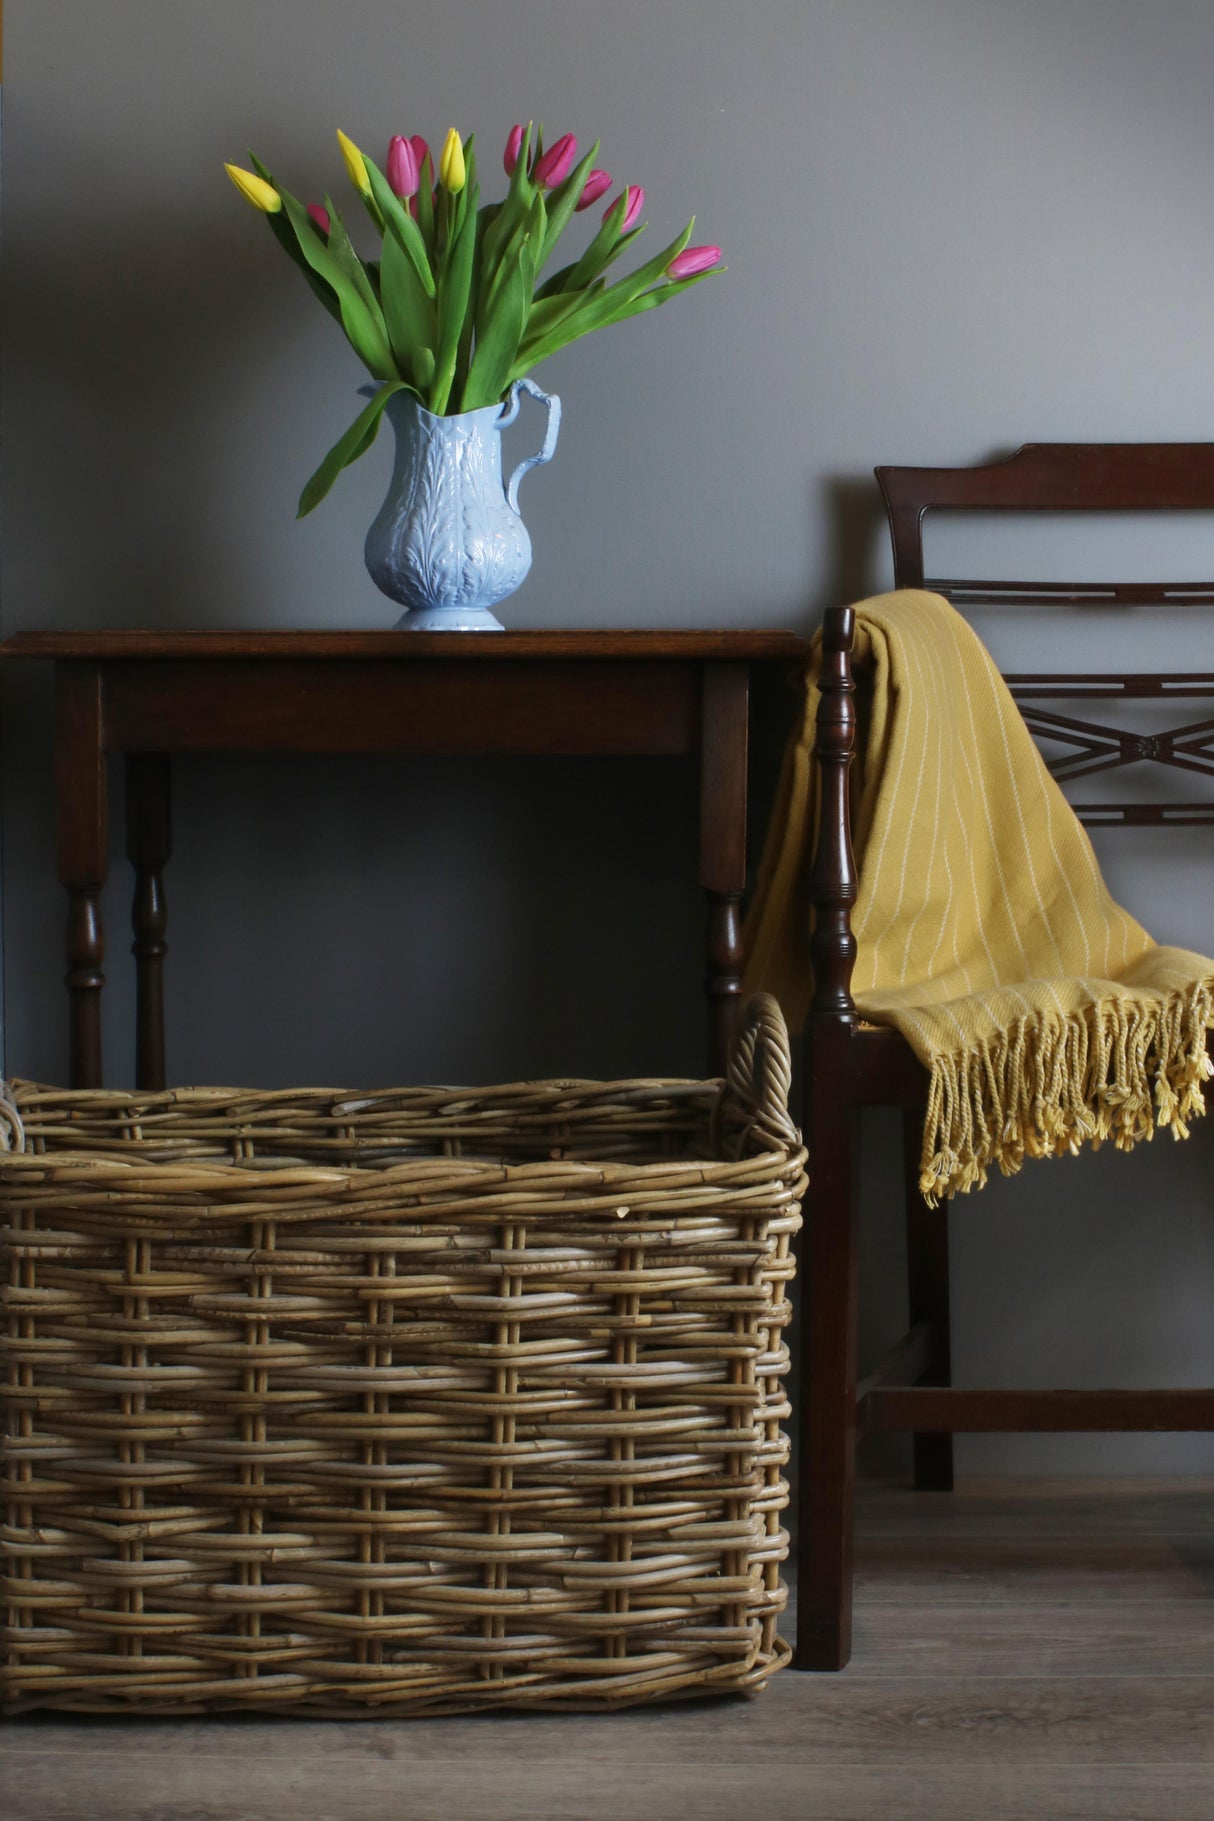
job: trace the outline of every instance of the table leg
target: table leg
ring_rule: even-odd
[[[131,920],[134,936],[132,952],[136,960],[136,1087],[158,1091],[165,1086],[163,967],[166,950],[167,913],[162,874],[171,852],[171,776],[169,755],[158,753],[132,753],[125,756],[125,795],[127,854],[136,872]]]
[[[103,1079],[101,1031],[104,943],[100,898],[108,867],[107,759],[103,746],[102,688],[99,666],[85,662],[66,662],[56,666],[56,714],[55,759],[58,874],[69,895],[66,938],[67,984],[70,996],[70,1080],[72,1087],[100,1087]]]
[[[709,1004],[708,1068],[712,1076],[724,1074],[739,1013],[743,956],[741,933],[741,902],[745,884],[748,709],[749,675],[745,662],[706,663],[703,674],[700,759],[700,882],[708,897],[706,990]]]

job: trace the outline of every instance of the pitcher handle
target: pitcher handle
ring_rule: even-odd
[[[496,422],[496,427],[501,430],[513,423],[518,415],[520,406],[519,393],[522,389],[547,407],[548,414],[544,440],[540,451],[521,462],[510,476],[506,490],[507,503],[514,511],[518,512],[518,489],[522,478],[532,467],[549,462],[555,453],[561,418],[561,402],[558,396],[546,394],[529,379],[524,377],[514,382],[503,406],[503,412]]]

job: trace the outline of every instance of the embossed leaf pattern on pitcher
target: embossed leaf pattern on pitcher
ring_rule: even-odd
[[[489,609],[515,591],[528,573],[532,555],[530,538],[517,509],[517,488],[524,471],[552,458],[559,428],[560,403],[525,379],[514,386],[506,403],[452,416],[433,416],[411,394],[399,393],[385,408],[396,435],[396,456],[388,494],[366,538],[366,565],[377,586],[407,609],[398,626],[416,630],[472,630],[501,629]],[[518,414],[520,388],[547,406],[548,422],[544,445],[503,483],[500,435]]]

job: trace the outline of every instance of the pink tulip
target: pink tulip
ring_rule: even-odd
[[[622,197],[616,199],[605,213],[604,221],[610,216],[613,210],[618,210],[623,205],[621,218],[618,224],[618,229],[621,234],[628,232],[636,223],[644,206],[645,192],[642,186],[629,185]]]
[[[533,173],[534,180],[538,186],[550,189],[558,187],[568,175],[576,159],[577,141],[573,135],[565,133],[536,162]]]
[[[512,176],[516,167],[521,152],[524,133],[524,127],[520,124],[515,124],[508,135],[503,157],[504,168],[508,176]]]
[[[580,198],[574,207],[578,211],[584,210],[602,197],[610,187],[612,180],[610,174],[604,170],[595,168],[588,174]]]
[[[709,270],[720,262],[721,256],[721,247],[706,245],[695,247],[689,247],[672,259],[666,269],[666,275],[672,279],[686,278]]]
[[[315,203],[309,203],[306,211],[321,233],[328,237],[331,227],[329,212],[322,205]]]
[[[391,138],[387,157],[386,172],[389,184],[395,195],[402,200],[415,194],[418,187],[418,165],[413,146],[409,139],[399,134]]]

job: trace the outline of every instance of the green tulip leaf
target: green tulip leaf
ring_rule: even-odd
[[[435,241],[434,201],[433,196],[434,179],[431,156],[428,151],[419,170],[417,201],[418,206],[417,225],[428,253],[432,257]]]
[[[490,274],[497,270],[511,241],[524,231],[533,217],[537,199],[542,210],[542,193],[536,190],[527,169],[530,141],[530,125],[525,129],[521,147],[506,197],[493,222],[486,231],[483,256],[485,271]]]
[[[406,206],[396,196],[386,178],[370,158],[364,154],[364,161],[374,197],[384,219],[388,238],[394,239],[410,259],[418,279],[427,296],[435,297],[435,282],[423,234]]]
[[[375,378],[384,379],[396,376],[396,368],[382,319],[377,323],[360,303],[343,296],[341,300],[341,315],[343,329],[352,347]]]
[[[475,325],[480,315],[484,270],[484,245],[485,237],[497,213],[496,204],[478,209],[475,220],[473,260],[468,299],[459,336],[452,396],[462,398],[465,389],[470,366]]]
[[[705,279],[719,275],[727,269],[722,266],[714,266],[702,272],[692,274],[680,279],[675,279],[646,291],[629,302],[621,304],[611,319],[613,323],[662,306],[676,296]]]
[[[296,516],[301,518],[311,511],[328,493],[340,472],[363,454],[375,440],[383,410],[392,395],[408,388],[404,381],[394,380],[384,384],[339,440],[328,452],[302,490]]]
[[[526,214],[520,217],[511,235],[500,248],[495,263],[491,265],[486,255],[482,277],[477,320],[477,334],[483,336],[497,306],[497,299],[516,271],[520,250],[525,241],[529,241],[533,250],[541,244],[545,234],[547,218],[542,192],[535,191]]]
[[[689,244],[694,225],[694,216],[679,236],[649,261],[610,287],[603,294],[604,299],[616,298],[629,301],[663,277],[668,266]]]
[[[564,290],[575,269],[576,262],[571,262],[550,276],[536,291],[536,301],[547,299]]]
[[[330,196],[326,196],[325,205],[330,215],[330,228],[328,240],[328,252],[340,270],[344,273],[360,300],[373,313],[378,307],[378,298],[366,268],[350,240],[341,217]]]
[[[528,315],[527,332],[528,340],[547,335],[563,321],[584,305],[588,299],[599,294],[605,287],[605,281],[599,280],[591,290],[545,298],[541,297],[531,305]]]
[[[646,224],[642,223],[620,237],[611,221],[603,224],[595,238],[580,259],[562,268],[548,278],[539,288],[536,294],[538,300],[544,300],[564,293],[575,294],[584,291],[604,270],[624,253],[644,230]]]
[[[440,276],[438,291],[438,343],[436,351],[436,372],[433,384],[431,410],[440,415],[446,410],[454,380],[459,347],[469,303],[476,242],[477,219],[475,191],[470,197],[466,190],[460,193],[460,199],[467,198],[454,224],[450,252]]]
[[[517,359],[534,285],[535,265],[530,241],[524,237],[510,271],[504,277],[494,305],[477,337],[464,394],[463,409],[469,410],[495,403],[502,397]]]
[[[332,210],[330,241],[326,243],[302,204],[287,192],[280,190],[284,206],[302,253],[312,270],[332,288],[339,302],[343,327],[351,344],[372,373],[377,379],[396,379],[397,372],[383,316],[369,280],[359,264],[365,290],[357,284],[330,247],[333,240],[332,227],[338,225]]]
[[[435,194],[434,215],[435,219],[434,240],[434,268],[437,288],[441,286],[442,278],[450,248],[453,205],[451,194],[440,184]]]
[[[571,333],[561,334],[559,330],[551,336],[528,341],[521,347],[518,360],[508,376],[507,384],[529,372],[552,354],[588,333],[660,307],[687,289],[703,280],[720,274],[726,268],[714,267],[709,270],[651,288],[629,301],[619,301],[606,319],[582,323]]]
[[[609,221],[603,224],[595,238],[572,270],[565,288],[571,291],[582,290],[620,257],[644,231],[645,223],[636,226],[623,235],[619,235],[613,223]]]
[[[666,267],[687,246],[694,224],[693,220],[675,241],[634,272],[607,289],[586,297],[576,310],[559,321],[545,333],[526,337],[520,347],[518,359],[510,375],[511,380],[577,339],[637,312],[632,307],[637,299],[664,278]],[[663,293],[674,287],[662,285]]]
[[[452,257],[468,210],[470,194],[476,192],[475,169],[474,136],[470,135],[464,147],[465,180],[459,191],[451,192],[440,181],[436,202],[435,272],[437,285],[441,288],[443,274]]]
[[[548,212],[547,229],[536,264],[537,272],[541,271],[576,208],[590,170],[598,153],[600,142],[596,140],[588,152],[556,189],[550,193],[547,206]]]
[[[437,341],[437,319],[435,305],[424,289],[412,259],[390,231],[385,237],[380,272],[380,288],[382,307],[392,350],[401,374],[410,374],[419,388],[423,383],[417,365],[417,357],[423,348],[432,351]],[[433,378],[433,362],[428,378]]]
[[[341,319],[340,303],[333,289],[312,268],[301,250],[294,230],[284,212],[280,211],[265,217],[274,237],[302,273],[310,288],[331,315],[340,323]],[[256,174],[279,189],[270,172],[250,149],[249,157]]]
[[[416,389],[421,397],[425,396],[433,382],[436,369],[434,350],[428,346],[421,346],[415,351],[413,363]]]
[[[342,321],[348,338],[376,378],[385,379],[398,377],[398,370],[376,286],[349,239],[341,219],[330,197],[324,203],[330,214],[329,252],[338,267],[347,277],[352,295],[341,295]]]

